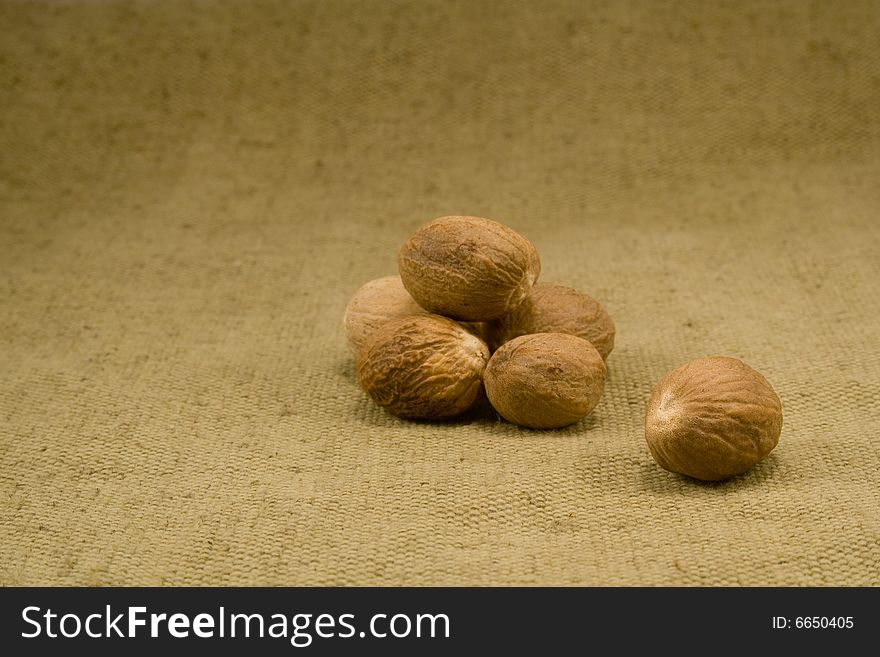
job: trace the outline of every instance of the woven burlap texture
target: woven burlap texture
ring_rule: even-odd
[[[0,195],[0,583],[8,585],[880,585],[880,307],[880,3],[859,1],[633,2],[340,1],[236,2],[2,0],[0,4]],[[544,262],[541,280],[582,288],[602,302],[618,325],[604,397],[590,418],[564,430],[539,433],[514,427],[483,408],[454,423],[402,422],[375,406],[358,387],[340,323],[347,300],[367,280],[395,272],[398,246],[420,223],[446,214],[474,214],[502,221],[534,241]],[[664,471],[653,462],[643,437],[644,407],[652,386],[670,369],[708,353],[738,356],[770,379],[784,404],[784,427],[778,449],[750,472],[724,484],[703,484]]]

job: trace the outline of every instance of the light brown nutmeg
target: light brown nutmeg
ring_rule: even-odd
[[[359,383],[375,402],[397,416],[412,419],[440,419],[452,417],[466,411],[476,400],[482,388],[482,376],[489,357],[488,348],[482,340],[453,320],[433,314],[411,316],[392,320],[384,324],[366,341],[357,358],[357,374]]]
[[[597,405],[603,393],[607,372],[606,367],[599,353],[591,343],[577,336],[559,333],[540,333],[516,337],[503,345],[491,356],[484,375],[485,388],[490,402],[497,412],[509,422],[534,429],[559,428],[576,422],[590,413]]]
[[[383,324],[394,319],[420,314],[428,314],[428,312],[418,305],[404,287],[399,275],[391,275],[372,280],[361,286],[352,297],[346,307],[343,322],[347,344],[352,354],[356,355],[367,339]]]
[[[543,332],[569,333],[585,339],[592,343],[604,360],[614,348],[615,325],[606,310],[590,295],[572,288],[552,283],[536,283],[522,303],[510,313],[487,324],[486,335],[490,348],[494,350],[506,342],[518,336]]]
[[[515,309],[526,296],[540,274],[540,260],[534,245],[527,239],[503,224],[484,218],[469,216],[445,216],[437,219],[417,229],[403,244],[398,254],[398,267],[404,286],[418,303],[429,311],[459,320],[478,322],[494,319]]]
[[[724,356],[711,356],[694,360],[670,372],[653,389],[646,410],[645,435],[650,452],[657,463],[666,470],[706,481],[722,480],[744,472],[765,458],[777,446],[782,426],[782,407],[779,397],[765,377],[738,359]]]

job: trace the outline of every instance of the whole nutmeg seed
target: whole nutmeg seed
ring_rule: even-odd
[[[367,339],[382,325],[390,320],[413,315],[424,314],[428,312],[418,305],[404,287],[399,275],[391,275],[372,280],[361,286],[352,297],[346,307],[343,322],[347,344],[352,354],[356,355]]]
[[[534,245],[527,239],[503,224],[484,218],[468,216],[447,216],[435,220],[417,229],[403,244],[398,254],[398,269],[404,285],[418,304],[432,312],[460,320],[479,322],[494,319],[513,310],[523,301],[540,274],[540,260]]]
[[[433,314],[399,318],[385,323],[368,338],[357,357],[357,374],[359,383],[375,402],[397,416],[412,419],[440,419],[452,417],[466,411],[476,400],[482,388],[482,376],[489,357],[488,348],[483,341],[455,321]]]
[[[591,343],[577,336],[559,333],[540,333],[517,337],[505,343],[491,356],[484,375],[485,388],[490,402],[497,412],[509,422],[534,429],[559,428],[576,422],[586,416],[596,407],[603,393],[607,372],[603,359]]]
[[[522,303],[510,313],[486,324],[487,340],[491,349],[496,349],[509,340],[522,335],[545,332],[569,333],[585,339],[592,343],[604,360],[614,348],[615,325],[606,310],[591,295],[569,287],[551,283],[536,283]]]
[[[711,356],[694,360],[670,372],[653,389],[646,410],[645,435],[651,454],[660,466],[670,471],[706,481],[722,480],[744,472],[765,458],[777,446],[782,426],[782,407],[779,397],[765,377],[738,359],[721,356]]]

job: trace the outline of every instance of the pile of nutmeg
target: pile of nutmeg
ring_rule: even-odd
[[[537,281],[541,268],[538,252],[530,241],[502,223],[474,216],[445,216],[423,225],[408,237],[398,252],[398,274],[373,280],[359,288],[345,309],[344,326],[348,344],[357,361],[357,380],[374,402],[403,419],[445,419],[464,413],[484,391],[493,408],[508,422],[534,429],[564,428],[587,416],[599,404],[607,374],[605,361],[614,347],[615,327],[611,317],[591,295],[565,286]],[[723,479],[744,471],[765,457],[776,446],[781,428],[781,403],[766,378],[737,359],[717,356],[697,359],[670,373],[655,389],[647,405],[646,436],[653,457],[666,469],[707,480]]]

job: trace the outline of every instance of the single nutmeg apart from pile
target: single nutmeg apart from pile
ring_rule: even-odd
[[[356,355],[366,340],[381,326],[390,320],[419,314],[427,314],[426,310],[419,306],[404,287],[399,275],[391,275],[372,280],[361,286],[350,300],[345,310],[343,321],[346,339],[351,353]]]
[[[398,269],[404,285],[419,305],[432,312],[459,320],[478,322],[494,319],[511,311],[523,301],[540,274],[540,260],[536,249],[530,241],[505,225],[485,218],[466,216],[445,216],[424,225],[411,234],[398,252]]]
[[[605,364],[599,353],[590,342],[574,335],[558,333],[538,333],[515,338],[502,345],[492,356],[486,368],[484,380],[487,395],[492,405],[502,417],[515,424],[535,429],[559,428],[576,422],[587,415],[596,407],[603,393],[607,372]]]
[[[602,306],[590,295],[570,287],[549,283],[536,283],[525,300],[512,312],[487,324],[486,335],[490,348],[494,350],[506,342],[518,336],[542,332],[570,333],[585,339],[592,343],[604,360],[614,348],[615,326],[610,316]]]
[[[712,356],[694,360],[671,372],[654,388],[647,404],[645,434],[649,449],[656,462],[665,469],[705,481],[722,480],[744,472],[765,458],[778,443],[783,421],[781,400],[765,377],[738,359],[720,356]]]
[[[357,356],[357,374],[359,383],[375,402],[397,416],[410,419],[440,419],[452,417],[465,411],[475,402],[482,388],[482,376],[489,357],[488,347],[482,340],[453,320],[433,314],[425,314],[396,319],[385,323],[368,338]]]

